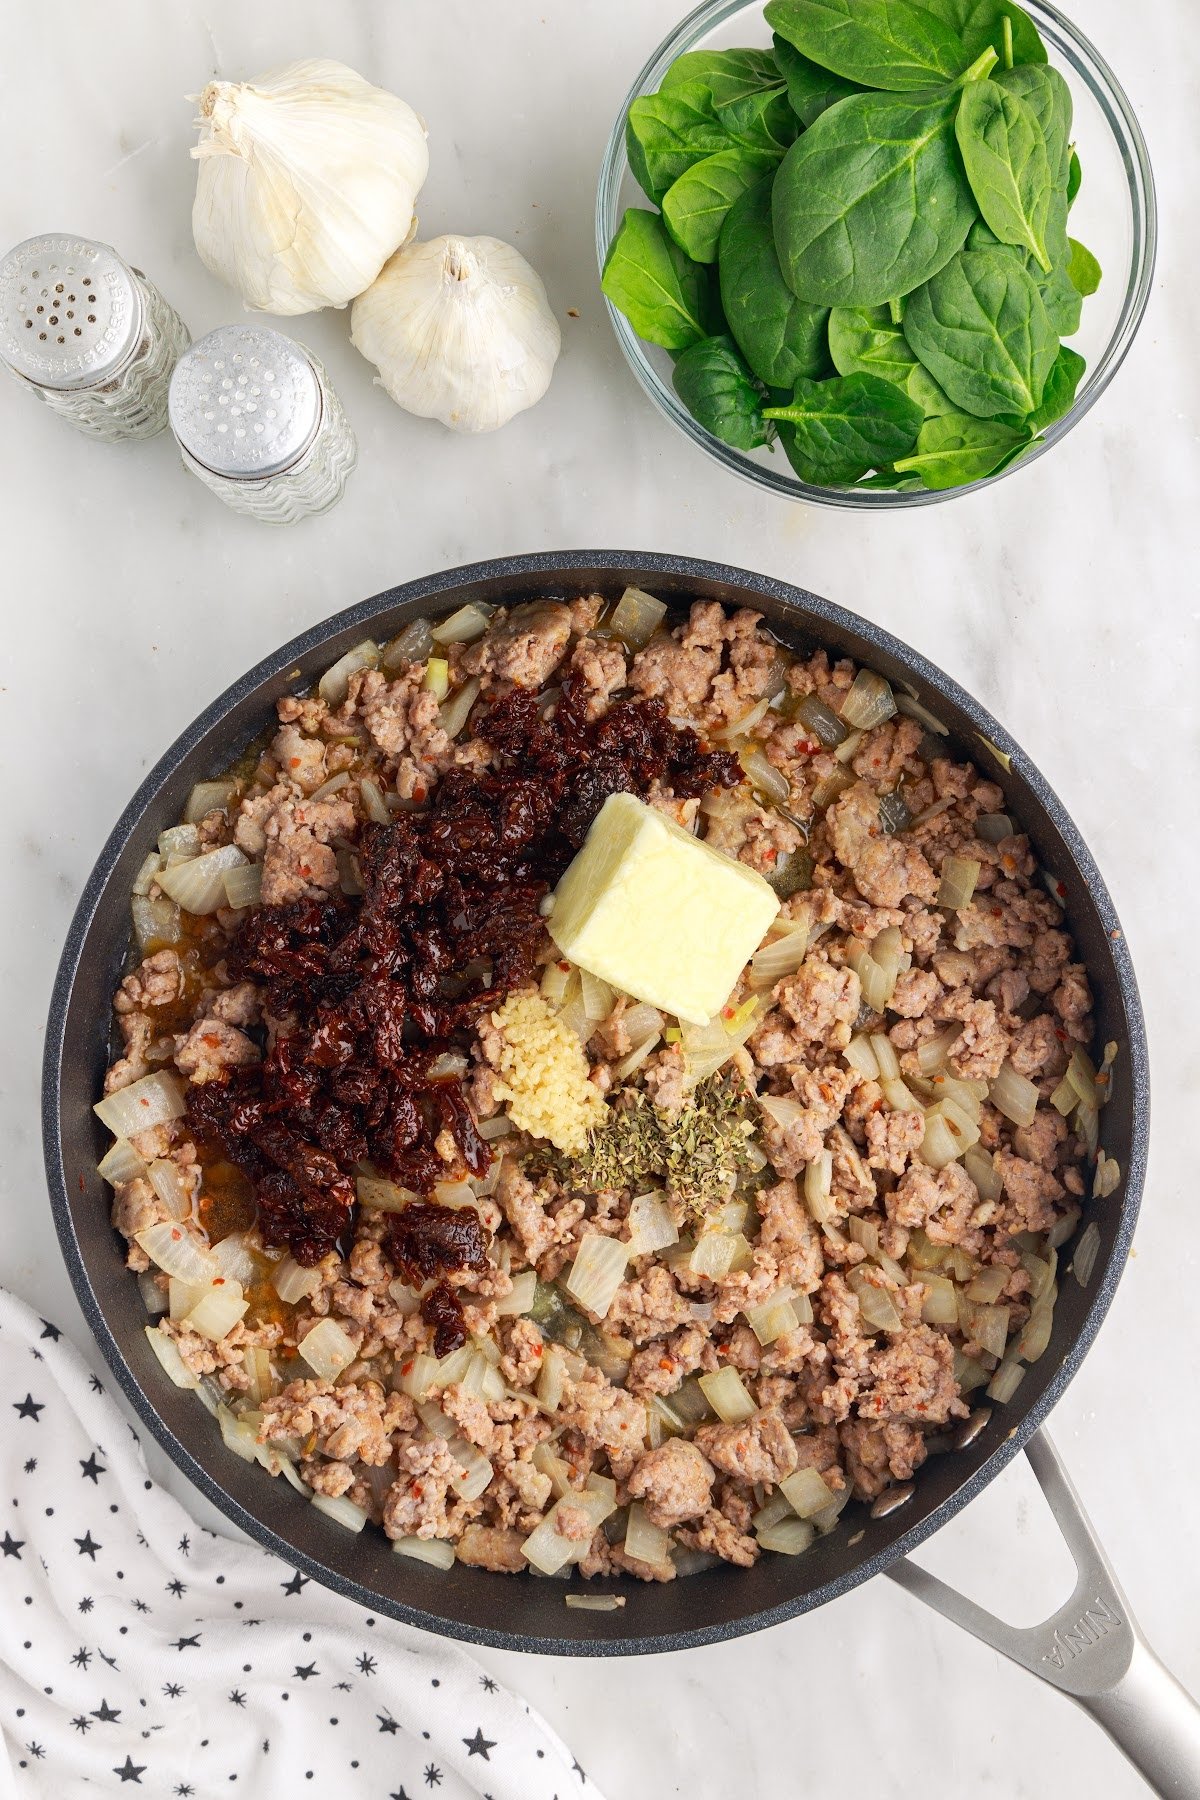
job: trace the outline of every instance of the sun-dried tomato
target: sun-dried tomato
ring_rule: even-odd
[[[487,1255],[488,1237],[477,1211],[472,1206],[448,1207],[435,1202],[413,1201],[401,1211],[389,1217],[385,1239],[388,1254],[404,1279],[414,1286],[421,1286],[431,1278],[462,1270],[484,1271],[488,1266]]]
[[[647,793],[656,780],[683,798],[739,783],[741,768],[732,753],[707,750],[693,731],[672,725],[661,700],[617,701],[599,720],[588,720],[586,686],[569,674],[548,717],[533,694],[518,689],[487,708],[473,730],[501,756],[495,769],[453,768],[442,776],[426,809],[402,814],[391,825],[365,824],[359,838],[362,898],[333,897],[259,909],[243,924],[227,956],[229,974],[262,988],[264,1012],[280,1024],[261,1062],[189,1090],[189,1116],[195,1131],[217,1143],[254,1180],[264,1238],[311,1266],[333,1247],[353,1220],[355,1171],[366,1165],[402,1185],[426,1193],[450,1172],[440,1148],[449,1132],[466,1172],[482,1176],[492,1161],[457,1079],[431,1076],[431,1064],[450,1047],[467,1045],[479,1014],[516,988],[536,982],[544,927],[539,904],[566,869],[608,795],[619,792]],[[433,1232],[435,1207],[408,1209]],[[449,1267],[481,1267],[470,1261],[432,1266],[421,1279]]]
[[[444,1280],[437,1283],[422,1300],[420,1313],[423,1320],[434,1331],[433,1348],[438,1357],[446,1356],[466,1342],[468,1333],[462,1306],[453,1288]]]

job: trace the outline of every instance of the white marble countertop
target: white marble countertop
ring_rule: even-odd
[[[1154,298],[1142,336],[1106,398],[1055,454],[989,492],[928,511],[866,520],[765,498],[721,471],[654,416],[624,366],[602,311],[592,250],[592,199],[603,141],[633,71],[675,20],[681,0],[192,0],[112,0],[100,10],[9,9],[0,74],[0,139],[10,173],[0,196],[0,242],[62,228],[109,240],[156,279],[197,334],[239,314],[236,300],[201,268],[190,241],[190,95],[214,72],[243,77],[300,55],[333,54],[411,99],[430,121],[431,173],[420,203],[423,232],[486,231],[515,241],[542,272],[564,328],[564,353],[548,398],[497,436],[467,441],[396,411],[348,345],[344,314],[290,322],[324,359],[360,436],[361,462],[342,505],[325,518],[280,533],[233,516],[182,471],[167,439],[135,447],[96,447],[0,384],[0,484],[5,600],[0,638],[0,764],[4,769],[2,1120],[0,1279],[83,1337],[45,1203],[38,1131],[38,1069],[48,992],[71,910],[105,834],[148,766],[202,705],[283,639],[353,601],[414,575],[496,554],[587,545],[669,550],[737,562],[804,584],[881,622],[931,655],[1003,718],[1051,779],[1091,843],[1121,911],[1141,977],[1152,1044],[1156,1116],[1150,1184],[1134,1257],[1106,1328],[1052,1422],[1055,1434],[1153,1642],[1199,1692],[1195,1555],[1187,1526],[1200,1459],[1195,1430],[1195,1176],[1186,1135],[1199,1098],[1183,893],[1199,880],[1195,565],[1200,365],[1188,285],[1200,275],[1194,237],[1200,47],[1189,0],[1144,0],[1132,30],[1125,0],[1074,0],[1073,13],[1116,67],[1146,127],[1158,179],[1164,237]],[[640,1664],[569,1662],[484,1652],[484,1660],[547,1712],[612,1800],[862,1791],[876,1797],[987,1793],[1015,1800],[1072,1790],[1134,1800],[1142,1784],[1081,1713],[881,1580],[832,1607],[757,1638]],[[1067,1594],[1067,1560],[1028,1472],[1013,1469],[922,1556],[1026,1623]]]

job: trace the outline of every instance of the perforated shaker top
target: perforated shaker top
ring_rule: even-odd
[[[302,348],[282,334],[262,326],[233,324],[217,328],[191,346],[175,367],[169,389],[169,417],[172,430],[183,449],[207,469],[232,479],[264,478],[292,467],[313,443],[322,418],[322,396],[317,374]]]
[[[143,305],[136,277],[109,246],[66,234],[50,234],[24,240],[0,262],[0,356],[20,375],[47,388],[67,390],[98,386],[118,371],[136,348],[143,326]]]

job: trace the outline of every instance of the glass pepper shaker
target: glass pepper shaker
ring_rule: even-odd
[[[75,428],[102,441],[152,437],[166,426],[170,372],[190,340],[186,325],[153,284],[105,244],[66,234],[47,234],[20,242],[0,263],[0,359],[23,385]]]
[[[271,523],[288,523],[328,510],[339,499],[358,455],[353,431],[318,359],[293,340],[265,326],[233,324],[217,328],[192,346],[180,360],[170,383],[170,423],[186,467],[234,510]]]

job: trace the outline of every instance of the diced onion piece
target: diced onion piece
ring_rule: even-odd
[[[847,1064],[865,1080],[877,1080],[880,1074],[878,1061],[867,1037],[862,1034],[855,1034],[842,1054]]]
[[[202,1287],[211,1283],[220,1274],[215,1261],[179,1223],[163,1222],[149,1226],[135,1234],[135,1240],[155,1264],[167,1274],[188,1285]]]
[[[1093,1272],[1100,1246],[1100,1234],[1098,1226],[1094,1220],[1084,1230],[1076,1247],[1072,1262],[1072,1270],[1076,1280],[1081,1288],[1087,1286]]]
[[[1034,1120],[1039,1097],[1036,1085],[1019,1074],[1010,1061],[1005,1061],[997,1077],[989,1083],[989,1098],[1002,1114],[1020,1127],[1028,1127]]]
[[[826,1223],[832,1216],[832,1207],[830,1199],[832,1188],[832,1152],[824,1150],[807,1165],[804,1177],[804,1192],[806,1204],[811,1216],[819,1223]]]
[[[898,1081],[901,1076],[899,1060],[894,1047],[885,1032],[871,1033],[869,1041],[878,1061],[880,1079]]]
[[[727,1365],[716,1371],[700,1376],[698,1384],[711,1408],[724,1423],[738,1423],[753,1416],[757,1409],[737,1370]]]
[[[816,1534],[814,1525],[805,1519],[795,1517],[784,1519],[775,1524],[756,1531],[756,1540],[763,1549],[786,1555],[799,1555],[808,1549]]]
[[[351,777],[345,769],[335,774],[313,791],[309,798],[313,801],[323,800],[341,791],[350,784]]]
[[[964,1031],[961,1023],[952,1023],[934,1036],[923,1041],[917,1048],[917,1060],[920,1071],[924,1076],[933,1075],[944,1068],[949,1051]]]
[[[439,1365],[438,1359],[432,1355],[422,1352],[412,1358],[411,1363],[404,1365],[400,1383],[401,1390],[415,1400],[423,1399],[434,1387]]]
[[[131,900],[131,914],[135,935],[140,949],[146,950],[153,944],[174,944],[179,941],[181,930],[180,909],[175,903],[165,898],[150,899],[135,893]]]
[[[966,1357],[961,1351],[955,1349],[953,1361],[953,1377],[963,1395],[985,1385],[989,1382],[989,1370],[978,1359]]]
[[[947,909],[959,909],[970,905],[981,870],[981,863],[977,860],[952,854],[946,856],[942,865],[941,878],[936,904]]]
[[[797,1470],[779,1483],[779,1488],[799,1518],[808,1519],[817,1513],[824,1511],[832,1502],[835,1496],[816,1469],[810,1467]]]
[[[865,668],[860,670],[841,705],[840,715],[843,722],[857,729],[870,730],[892,717],[898,710],[890,684],[874,671]]]
[[[383,650],[381,659],[382,667],[390,673],[405,666],[424,662],[430,653],[433,643],[431,627],[425,619],[411,621]]]
[[[97,1171],[103,1179],[114,1185],[147,1176],[147,1165],[126,1138],[117,1137],[97,1166]]]
[[[716,1281],[720,1280],[730,1272],[740,1247],[738,1235],[718,1230],[709,1230],[702,1233],[697,1241],[688,1265],[692,1273]]]
[[[1004,1358],[987,1385],[987,1396],[997,1403],[1005,1404],[1012,1399],[1025,1373],[1025,1369],[1017,1358]]]
[[[1014,827],[1012,819],[1005,813],[980,815],[976,820],[973,827],[975,834],[980,840],[995,845],[1014,835]]]
[[[445,659],[431,656],[427,662],[422,687],[425,691],[431,692],[439,703],[445,699],[449,691],[449,663]]]
[[[1072,1112],[1078,1103],[1079,1098],[1071,1082],[1065,1076],[1050,1096],[1050,1103],[1060,1115],[1065,1118]]]
[[[379,824],[390,824],[392,816],[380,787],[372,778],[365,777],[360,781],[359,789],[364,812],[370,821]]]
[[[364,890],[359,861],[354,853],[339,847],[336,851],[340,891],[348,897],[354,897],[362,894]]]
[[[902,936],[898,927],[892,926],[883,929],[875,937],[870,947],[872,957],[890,978],[893,984],[903,964],[904,953]]]
[[[796,1330],[798,1322],[790,1291],[785,1289],[779,1291],[761,1304],[745,1309],[744,1316],[761,1345],[766,1346]]]
[[[462,1381],[465,1377],[475,1353],[472,1345],[468,1343],[453,1351],[441,1359],[434,1359],[436,1365],[433,1376],[432,1386],[435,1391]]]
[[[473,677],[468,680],[452,695],[448,697],[440,708],[439,721],[441,728],[451,740],[457,738],[465,726],[471,711],[479,695],[481,684],[479,678]]]
[[[318,695],[332,709],[339,707],[347,697],[351,676],[363,669],[373,669],[379,666],[381,652],[373,640],[365,640],[350,650],[329,668],[321,678],[318,685]]]
[[[226,779],[199,783],[194,785],[184,810],[183,819],[186,824],[198,824],[210,811],[226,809],[237,791],[236,781]]]
[[[167,1159],[157,1159],[149,1165],[147,1174],[154,1191],[172,1219],[177,1221],[188,1218],[192,1212],[192,1187],[184,1178],[177,1164]]]
[[[861,1265],[850,1271],[846,1281],[859,1298],[860,1313],[864,1323],[873,1330],[895,1331],[901,1329],[902,1321],[890,1289],[877,1285]]]
[[[805,958],[809,939],[809,929],[806,924],[788,930],[785,935],[775,937],[756,951],[750,962],[749,979],[751,990],[760,991],[773,987],[779,980],[799,970]]]
[[[156,852],[152,852],[145,857],[134,879],[131,890],[132,895],[140,897],[146,896],[152,883],[163,866],[163,858]]]
[[[774,805],[785,805],[790,797],[791,785],[786,776],[768,760],[761,750],[755,749],[742,752],[740,759],[744,771],[752,786]]]
[[[416,1289],[396,1278],[388,1284],[388,1293],[400,1315],[407,1317],[418,1311],[420,1297]]]
[[[169,827],[160,832],[157,842],[160,855],[168,863],[175,863],[196,857],[200,850],[200,836],[198,828],[193,822]]]
[[[493,1465],[477,1448],[460,1436],[451,1440],[449,1447],[456,1464],[455,1472],[450,1478],[450,1485],[463,1500],[470,1501],[476,1499],[486,1490],[494,1475]]]
[[[857,755],[866,735],[864,731],[853,731],[834,749],[833,755],[839,764],[848,765],[852,763],[853,758]]]
[[[511,1121],[506,1114],[497,1114],[493,1119],[477,1121],[477,1129],[481,1137],[486,1141],[491,1142],[511,1133],[513,1128]]]
[[[552,1488],[556,1498],[560,1498],[572,1490],[571,1476],[572,1472],[570,1465],[556,1453],[550,1444],[543,1441],[535,1446],[532,1456],[533,1465],[551,1480]]]
[[[957,1144],[959,1157],[979,1141],[981,1135],[979,1126],[969,1112],[948,1097],[940,1100],[926,1112],[926,1130],[932,1113],[944,1120]]]
[[[632,651],[640,650],[647,644],[665,617],[668,607],[663,603],[637,587],[626,587],[609,621],[610,629]]]
[[[200,916],[211,914],[228,904],[225,880],[226,872],[242,866],[248,861],[243,852],[234,845],[223,845],[187,861],[164,869],[157,879],[162,890],[185,911]]]
[[[243,1366],[250,1383],[246,1396],[257,1406],[275,1391],[276,1385],[268,1350],[262,1346],[250,1346],[243,1350]]]
[[[263,864],[255,862],[244,862],[236,866],[224,870],[222,877],[225,895],[225,903],[235,911],[261,904]]]
[[[225,1282],[222,1278],[222,1285],[210,1287],[185,1316],[182,1322],[189,1329],[214,1342],[220,1341],[244,1317],[249,1305],[243,1297],[240,1284],[235,1281]]]
[[[624,1545],[625,1554],[637,1560],[655,1566],[665,1566],[670,1560],[671,1537],[667,1531],[651,1522],[641,1502],[634,1502],[629,1509]]]
[[[596,1318],[604,1318],[625,1276],[629,1251],[628,1244],[594,1231],[588,1231],[581,1240],[578,1252],[565,1286],[566,1290],[582,1309]]]
[[[889,979],[887,973],[875,960],[867,947],[861,940],[850,938],[846,947],[846,960],[858,975],[861,984],[863,1004],[875,1012],[883,1012],[895,986],[895,974]]]
[[[401,1212],[418,1197],[414,1192],[382,1178],[359,1176],[356,1180],[356,1193],[359,1204],[368,1209],[387,1212]]]
[[[962,1147],[946,1119],[936,1111],[930,1110],[925,1113],[925,1133],[919,1152],[923,1161],[936,1170],[940,1170],[957,1159],[962,1152]]]
[[[513,1285],[511,1293],[495,1303],[498,1316],[520,1316],[528,1312],[534,1303],[537,1281],[536,1270],[530,1269],[513,1277]]]
[[[969,1307],[970,1334],[981,1346],[987,1354],[1002,1357],[1007,1341],[1011,1310],[1008,1305],[981,1305]]]
[[[969,1301],[991,1306],[999,1300],[1011,1277],[1011,1271],[1002,1265],[988,1267],[980,1270],[966,1286],[965,1295]]]
[[[615,1000],[615,991],[609,984],[585,969],[580,969],[581,996],[585,1017],[590,1021],[598,1022],[608,1017],[612,1010]]]
[[[601,1612],[617,1611],[625,1606],[627,1598],[623,1595],[578,1593],[572,1592],[564,1595],[564,1603],[568,1608]]]
[[[923,1272],[919,1278],[925,1289],[921,1315],[924,1322],[935,1325],[954,1326],[958,1321],[957,1301],[954,1283],[947,1278],[930,1272]]]
[[[236,1282],[244,1288],[253,1281],[256,1271],[255,1259],[248,1246],[246,1232],[233,1232],[213,1244],[210,1253],[218,1266],[220,1274],[228,1281]]]
[[[257,1445],[256,1434],[252,1426],[236,1417],[227,1405],[221,1403],[216,1406],[216,1416],[225,1445],[245,1461],[257,1461]]]
[[[795,714],[798,720],[827,748],[833,748],[843,743],[848,734],[847,727],[825,703],[813,692],[803,697],[796,703]]]
[[[314,1508],[344,1528],[355,1533],[361,1532],[367,1522],[368,1514],[344,1496],[330,1496],[315,1494],[311,1502]]]
[[[565,1000],[572,971],[569,965],[564,967],[560,960],[553,960],[544,967],[539,989],[543,996],[551,1005],[558,1006]]]
[[[928,731],[936,735],[949,736],[949,728],[943,723],[915,697],[902,689],[893,694],[897,711],[918,721]]]
[[[721,1011],[705,1026],[682,1025],[681,1030],[689,1085],[695,1085],[724,1066],[737,1049],[751,1036],[757,1023],[758,1007],[756,998],[752,996],[734,1012],[733,1018],[726,1020]]]
[[[764,695],[747,711],[712,734],[716,738],[725,742],[729,742],[746,736],[762,721],[770,707],[770,696]]]
[[[661,1192],[651,1191],[634,1196],[630,1204],[627,1221],[630,1229],[629,1254],[639,1256],[666,1248],[678,1242],[679,1233],[666,1198]]]
[[[1080,1047],[1076,1046],[1073,1050],[1064,1078],[1071,1086],[1079,1100],[1092,1107],[1097,1107],[1099,1103],[1099,1096],[1096,1084],[1096,1070],[1090,1059]]]
[[[144,1330],[152,1351],[173,1384],[180,1388],[194,1390],[200,1387],[200,1378],[183,1361],[175,1340],[167,1336],[158,1327],[146,1326]]]
[[[324,1318],[307,1333],[298,1346],[300,1355],[321,1380],[333,1381],[357,1356],[356,1346],[338,1324],[330,1318]]]
[[[210,1288],[205,1284],[191,1285],[171,1276],[168,1283],[168,1303],[170,1320],[174,1323],[180,1323]]]
[[[995,1165],[994,1154],[985,1150],[978,1144],[968,1150],[963,1159],[967,1174],[974,1183],[982,1198],[988,1200],[999,1200],[1003,1191],[1003,1183]]]
[[[921,1111],[920,1103],[903,1080],[883,1077],[880,1084],[884,1100],[891,1111]]]
[[[455,1550],[453,1545],[446,1540],[434,1539],[424,1539],[414,1536],[403,1536],[392,1541],[392,1549],[396,1553],[443,1570],[449,1569],[455,1563]]]
[[[1057,1286],[1052,1281],[1043,1291],[1031,1309],[1030,1315],[1022,1330],[1016,1346],[1017,1352],[1024,1361],[1031,1363],[1039,1359],[1047,1349],[1052,1334],[1054,1309],[1057,1298]]]
[[[472,642],[483,634],[490,621],[490,611],[474,603],[468,603],[431,627],[430,634],[432,641],[442,645]]]
[[[168,1123],[183,1116],[187,1108],[181,1086],[172,1072],[156,1071],[110,1094],[92,1107],[95,1114],[115,1136],[128,1138],[158,1125]]]
[[[590,1488],[579,1492],[573,1491],[554,1505],[522,1546],[522,1551],[529,1563],[544,1574],[553,1575],[568,1564],[581,1561],[590,1548],[590,1539],[569,1539],[558,1532],[555,1521],[560,1507],[565,1504],[583,1509],[590,1517],[594,1532],[616,1509],[615,1502]]]
[[[1093,1182],[1092,1198],[1106,1198],[1116,1191],[1121,1179],[1121,1169],[1115,1159],[1107,1156],[1101,1149],[1098,1153]]]
[[[757,1096],[760,1109],[772,1122],[785,1130],[804,1118],[808,1110],[797,1099],[787,1096],[775,1096],[767,1094]]]
[[[752,1525],[756,1531],[761,1528],[767,1528],[790,1516],[795,1516],[785,1494],[778,1490],[752,1517]]]
[[[137,1283],[139,1292],[147,1311],[151,1317],[158,1317],[168,1309],[168,1297],[163,1291],[155,1271],[146,1269],[137,1276]]]
[[[321,1276],[318,1269],[300,1265],[288,1254],[276,1265],[271,1278],[279,1298],[288,1304],[293,1304],[315,1292],[321,1286]]]
[[[665,1021],[664,1015],[656,1008],[645,1003],[639,1003],[628,1008],[623,1015],[623,1024],[629,1035],[631,1043],[636,1045],[658,1036],[662,1031]]]

